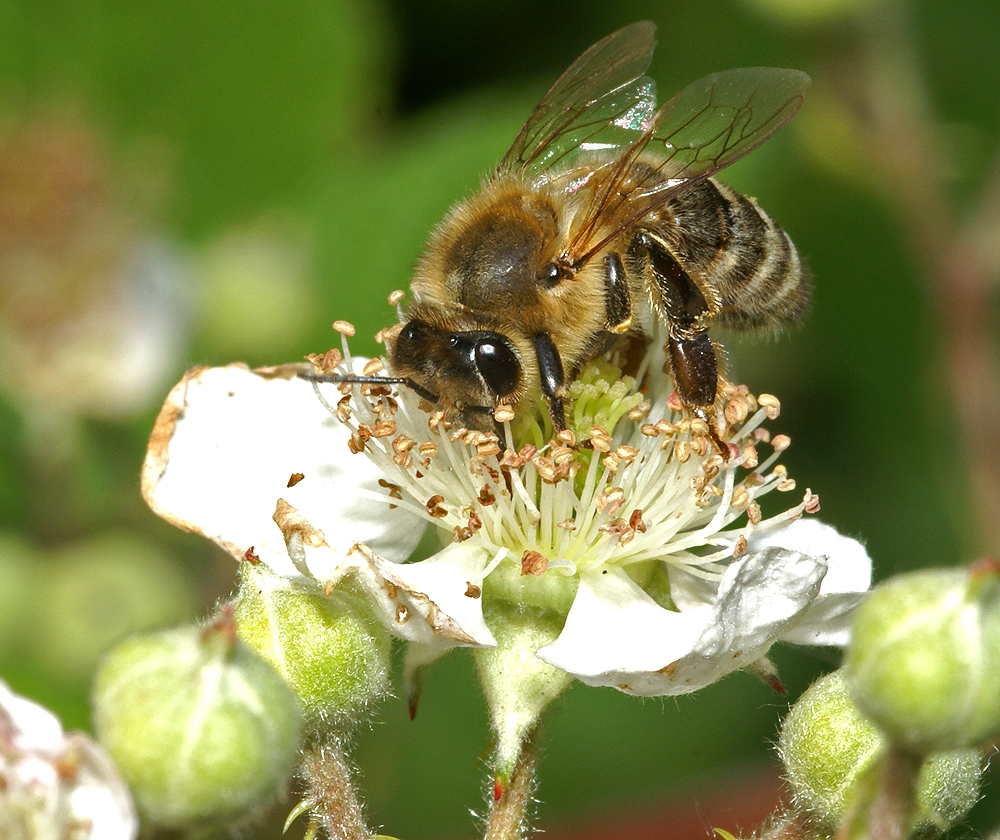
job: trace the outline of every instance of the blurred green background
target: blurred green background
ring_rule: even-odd
[[[879,578],[918,566],[962,563],[999,548],[994,463],[1000,443],[989,400],[1000,268],[1000,188],[995,161],[1000,130],[1000,6],[993,0],[882,2],[862,0],[704,0],[698,2],[308,0],[283,3],[108,2],[104,0],[0,0],[0,673],[15,689],[54,709],[69,727],[88,728],[88,678],[101,651],[129,632],[203,617],[232,587],[234,564],[218,550],[157,520],[140,500],[138,478],[146,438],[165,391],[192,364],[285,362],[330,347],[335,317],[356,323],[355,351],[375,353],[374,332],[395,319],[386,295],[407,285],[411,267],[429,231],[454,200],[471,192],[499,158],[543,91],[587,45],[634,19],[656,21],[660,42],[651,71],[663,99],[706,72],[748,65],[796,66],[814,76],[814,93],[790,127],[722,177],[759,201],[791,234],[815,275],[815,306],[803,328],[771,341],[727,340],[733,376],[781,398],[784,412],[774,427],[794,440],[783,460],[800,483],[820,494],[824,520],[867,542]],[[594,814],[650,808],[678,791],[734,783],[767,757],[786,700],[740,673],[694,696],[661,703],[575,685],[553,708],[543,734],[537,823],[547,829]],[[373,824],[405,839],[474,837],[469,809],[483,811],[488,729],[470,658],[458,652],[432,668],[415,722],[393,701],[354,749]],[[829,663],[784,648],[775,657],[793,698]],[[997,809],[987,798],[972,823],[990,825]],[[973,268],[956,279],[948,270],[967,259]]]

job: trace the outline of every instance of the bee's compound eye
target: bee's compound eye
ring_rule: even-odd
[[[514,352],[502,338],[485,337],[476,342],[474,353],[477,367],[487,386],[495,397],[505,397],[514,393],[520,383],[521,375],[521,365]]]

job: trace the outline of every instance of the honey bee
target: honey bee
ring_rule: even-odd
[[[766,141],[797,112],[811,83],[806,73],[786,69],[746,68],[708,75],[657,108],[654,82],[645,75],[655,45],[653,23],[639,22],[617,31],[586,50],[543,96],[498,166],[475,195],[456,204],[433,233],[411,281],[414,300],[388,352],[394,376],[468,428],[494,429],[493,411],[542,396],[556,431],[564,429],[567,385],[590,360],[625,340],[650,341],[657,321],[664,326],[669,371],[683,406],[707,422],[720,449],[713,410],[719,397],[720,354],[708,332],[715,323],[739,330],[776,326],[800,319],[809,303],[810,283],[794,246],[776,222],[754,202],[711,177]]]

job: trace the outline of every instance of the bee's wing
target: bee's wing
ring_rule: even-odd
[[[674,195],[716,173],[763,144],[798,111],[812,82],[802,71],[771,68],[743,68],[709,75],[689,85],[655,113],[651,127],[620,155],[599,189],[593,192],[575,230],[567,258],[580,265],[620,231],[642,219]],[[616,224],[610,234],[605,229],[598,242],[597,237],[610,219]],[[634,166],[641,155],[644,166]]]
[[[561,75],[532,112],[498,167],[500,171],[517,171],[540,172],[558,163],[575,151],[599,148],[628,148],[652,128],[655,111],[655,82],[643,74],[649,65],[655,44],[655,25],[647,21],[632,24],[606,37],[589,48]]]

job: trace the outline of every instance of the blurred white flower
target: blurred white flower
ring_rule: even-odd
[[[0,125],[0,384],[21,409],[32,415],[49,412],[113,418],[132,415],[149,407],[178,363],[187,338],[187,269],[175,250],[162,240],[142,234],[140,220],[128,210],[116,192],[107,162],[94,132],[72,116]]]
[[[234,366],[192,371],[172,392],[154,430],[144,472],[144,492],[153,509],[179,526],[208,536],[239,558],[251,553],[279,574],[327,591],[349,578],[365,586],[387,626],[400,638],[432,647],[489,646],[496,642],[483,616],[483,597],[519,600],[565,615],[563,630],[536,656],[586,682],[646,696],[687,693],[758,661],[778,639],[815,644],[844,644],[847,615],[870,583],[870,561],[861,544],[801,515],[818,510],[818,499],[808,491],[790,508],[765,518],[757,499],[773,490],[790,491],[796,486],[776,460],[789,441],[781,435],[772,440],[762,423],[779,412],[777,400],[730,386],[723,414],[729,459],[716,452],[703,424],[683,416],[664,376],[651,376],[650,403],[641,409],[626,385],[593,375],[574,394],[574,418],[587,430],[540,447],[525,445],[515,451],[509,423],[505,437],[450,427],[439,413],[427,414],[413,394],[379,385],[341,385],[337,405],[320,406],[311,384],[295,377],[297,365],[256,372]],[[433,523],[450,544],[423,562],[403,564],[423,532],[421,521]]]
[[[7,840],[130,840],[137,835],[138,822],[129,792],[108,756],[92,739],[81,733],[64,734],[57,718],[44,708],[12,692],[0,681],[0,836]]]

